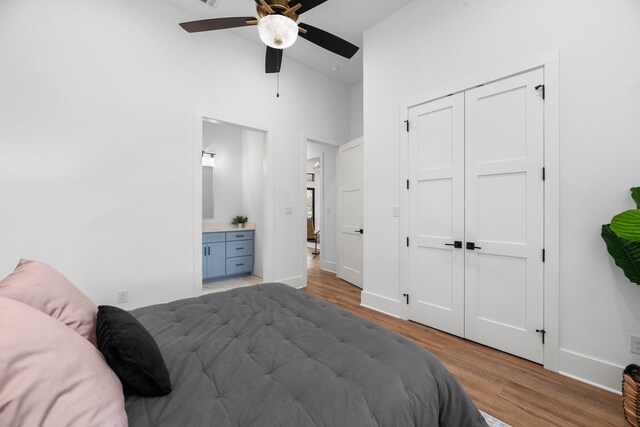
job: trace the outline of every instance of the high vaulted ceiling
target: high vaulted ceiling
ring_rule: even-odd
[[[288,57],[330,77],[351,85],[362,82],[363,53],[362,49],[364,31],[413,0],[330,0],[300,16],[299,22],[304,22],[334,34],[362,48],[352,59],[347,59],[327,51],[301,38],[291,47],[285,50],[284,68]],[[199,0],[168,0],[194,14],[194,20],[239,16],[256,16],[255,0],[218,0],[212,8]],[[231,31],[256,43],[262,44],[259,38],[255,27],[245,27],[236,29],[219,31]],[[336,71],[331,70],[338,67]]]

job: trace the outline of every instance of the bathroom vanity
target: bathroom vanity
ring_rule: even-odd
[[[244,275],[248,275],[252,273],[254,261],[254,229],[228,229],[215,229],[209,230],[203,229],[202,242],[202,255],[203,281],[218,280],[226,278]]]

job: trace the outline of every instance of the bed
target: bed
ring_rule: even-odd
[[[408,339],[314,297],[281,284],[265,284],[128,311],[112,306],[97,306],[62,274],[41,261],[20,260],[14,271],[0,282],[0,418],[7,427],[30,425],[83,427],[296,426],[486,426],[485,420],[446,369],[430,353]]]
[[[486,426],[484,419],[453,377],[432,354],[406,338],[317,298],[275,282],[136,309],[131,312],[150,332],[158,344],[170,375],[173,391],[166,396],[149,398],[131,394],[125,394],[125,406],[130,426],[375,426]]]

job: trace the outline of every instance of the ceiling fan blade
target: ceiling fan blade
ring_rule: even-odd
[[[301,6],[296,13],[299,15],[304,13],[322,4],[328,0],[293,0],[288,6],[293,7],[297,5],[297,4],[301,4]]]
[[[282,61],[283,55],[283,49],[275,49],[268,46],[266,50],[265,71],[267,73],[279,73],[281,68]]]
[[[187,22],[179,24],[183,29],[190,33],[224,29],[255,25],[256,18],[252,17],[231,17],[229,18],[219,18],[195,21]],[[247,21],[255,21],[252,23],[247,23]]]
[[[300,23],[299,27],[307,31],[305,32],[300,32],[299,36],[319,46],[332,52],[347,58],[352,58],[359,49],[360,48],[345,40],[325,31],[307,24]]]

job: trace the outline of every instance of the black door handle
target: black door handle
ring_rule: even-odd
[[[364,230],[363,229],[359,229],[359,230],[354,231],[361,234],[363,234]]]
[[[481,247],[477,246],[476,246],[474,242],[467,242],[466,245],[466,249],[470,250],[481,249],[482,249]]]
[[[453,246],[455,248],[462,248],[462,241],[454,241],[454,243],[452,244],[444,244],[447,246]]]

